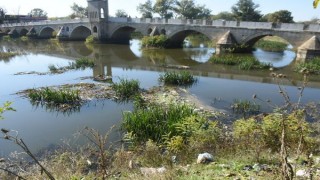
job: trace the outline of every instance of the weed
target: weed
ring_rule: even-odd
[[[120,79],[120,82],[118,83],[114,83],[113,82],[112,87],[115,92],[117,96],[121,100],[127,100],[133,97],[138,94],[138,93],[140,89],[139,85],[139,81],[138,80],[134,80]]]
[[[85,41],[85,43],[90,44],[96,43],[98,40],[95,36],[91,35],[87,37]]]
[[[144,36],[141,41],[141,44],[142,48],[165,48],[167,45],[169,39],[164,35],[157,35],[155,36]]]
[[[176,72],[166,72],[165,74],[161,74],[159,78],[160,81],[164,82],[164,84],[169,85],[191,85],[197,81],[197,80],[190,72],[186,71],[183,71],[178,73]]]
[[[298,63],[295,67],[295,71],[297,72],[304,73],[308,72],[307,73],[319,75],[320,73],[320,58],[316,58],[308,60],[308,62],[302,63]]]
[[[244,118],[245,117],[249,115],[251,115],[258,114],[260,111],[260,105],[258,105],[250,101],[246,100],[241,100],[235,99],[231,107],[234,113],[238,114],[242,114]]]
[[[256,43],[254,47],[257,48],[264,49],[262,50],[276,52],[281,52],[287,49],[288,44],[283,42],[276,41],[270,40],[262,40],[264,39],[260,40]]]

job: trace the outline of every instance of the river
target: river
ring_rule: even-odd
[[[3,113],[4,119],[0,121],[0,128],[16,130],[34,152],[45,149],[54,148],[58,145],[65,144],[72,146],[83,143],[83,138],[77,136],[78,132],[86,126],[105,132],[113,125],[119,126],[121,124],[122,112],[133,109],[131,103],[123,103],[119,104],[110,100],[94,100],[82,107],[77,112],[62,113],[41,107],[32,106],[28,99],[22,97],[16,93],[24,89],[65,84],[71,84],[83,82],[94,82],[92,77],[99,75],[108,75],[113,77],[112,81],[117,82],[119,78],[136,79],[140,81],[141,87],[147,89],[161,84],[158,80],[160,74],[166,71],[176,71],[166,68],[162,65],[181,65],[190,66],[190,71],[198,78],[198,82],[187,89],[200,100],[219,109],[230,110],[230,106],[235,99],[252,100],[252,95],[256,94],[262,99],[269,99],[274,104],[280,105],[284,102],[279,94],[277,82],[270,75],[270,71],[266,70],[254,71],[243,71],[238,68],[212,64],[207,61],[216,50],[202,46],[194,48],[159,50],[151,50],[143,51],[139,49],[139,40],[133,40],[129,45],[112,45],[108,44],[86,45],[82,42],[61,42],[41,40],[37,41],[31,41],[24,42],[18,41],[0,42],[0,51],[19,50],[24,54],[7,60],[0,60],[0,80],[1,84],[0,95],[0,103],[7,101],[13,102],[12,107],[17,111]],[[268,52],[258,49],[252,53],[261,61],[273,63],[275,67],[281,68],[277,72],[286,73],[290,80],[282,82],[293,101],[297,101],[298,93],[297,87],[301,83],[302,75],[292,72],[292,65],[296,54],[289,50],[279,53]],[[62,74],[53,74],[39,75],[35,74],[15,75],[20,72],[49,72],[48,65],[65,66],[76,59],[83,56],[87,56],[95,59],[95,67],[91,69],[69,71]],[[310,78],[309,87],[304,91],[303,103],[320,100],[320,79],[316,76]],[[19,149],[11,142],[0,140],[0,156],[6,156],[11,152]],[[122,132],[117,131],[110,136],[110,141],[119,140]],[[271,109],[262,102],[256,102],[261,104],[264,110],[268,111]]]

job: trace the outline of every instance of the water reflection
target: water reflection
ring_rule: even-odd
[[[296,53],[290,50],[286,50],[282,52],[271,52],[265,51],[261,49],[256,49],[253,53],[254,57],[256,57],[259,61],[267,63],[271,63],[274,67],[279,68],[284,67],[289,65],[293,62],[296,57]]]

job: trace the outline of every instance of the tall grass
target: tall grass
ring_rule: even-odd
[[[161,74],[159,78],[160,81],[164,82],[164,84],[169,85],[191,85],[197,81],[197,80],[190,72],[186,71],[181,71],[183,72],[166,72],[165,74]]]
[[[250,55],[246,55],[240,54],[242,55],[236,54],[228,54],[224,55],[218,56],[213,56],[210,58],[210,62],[217,64],[232,65],[238,65],[239,69],[243,70],[262,69],[267,69],[271,67],[273,65],[269,64],[260,62],[254,57]]]
[[[81,102],[81,99],[78,90],[66,90],[68,89],[62,90],[57,90],[52,88],[46,87],[47,88],[39,89],[33,89],[29,91],[28,96],[31,100],[32,101],[37,102],[41,102],[48,103],[56,105],[67,104],[77,104]]]
[[[123,100],[129,99],[133,97],[138,94],[138,93],[140,89],[139,84],[140,84],[138,80],[134,80],[120,79],[120,81],[121,82],[112,84],[112,87],[116,94],[116,96]]]
[[[145,142],[150,139],[156,142],[161,142],[165,141],[164,136],[174,136],[178,134],[178,129],[176,129],[175,124],[179,122],[183,121],[184,118],[189,117],[195,114],[193,110],[190,106],[182,104],[183,105],[174,105],[172,104],[167,107],[156,105],[151,105],[147,108],[138,108],[131,112],[123,112],[123,121],[122,128],[132,135],[135,141],[140,142]]]

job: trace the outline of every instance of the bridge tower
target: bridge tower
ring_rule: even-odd
[[[88,4],[88,17],[91,25],[91,29],[92,35],[94,35],[97,39],[102,40],[108,39],[107,38],[108,19],[109,17],[108,4],[108,0],[87,0]]]

